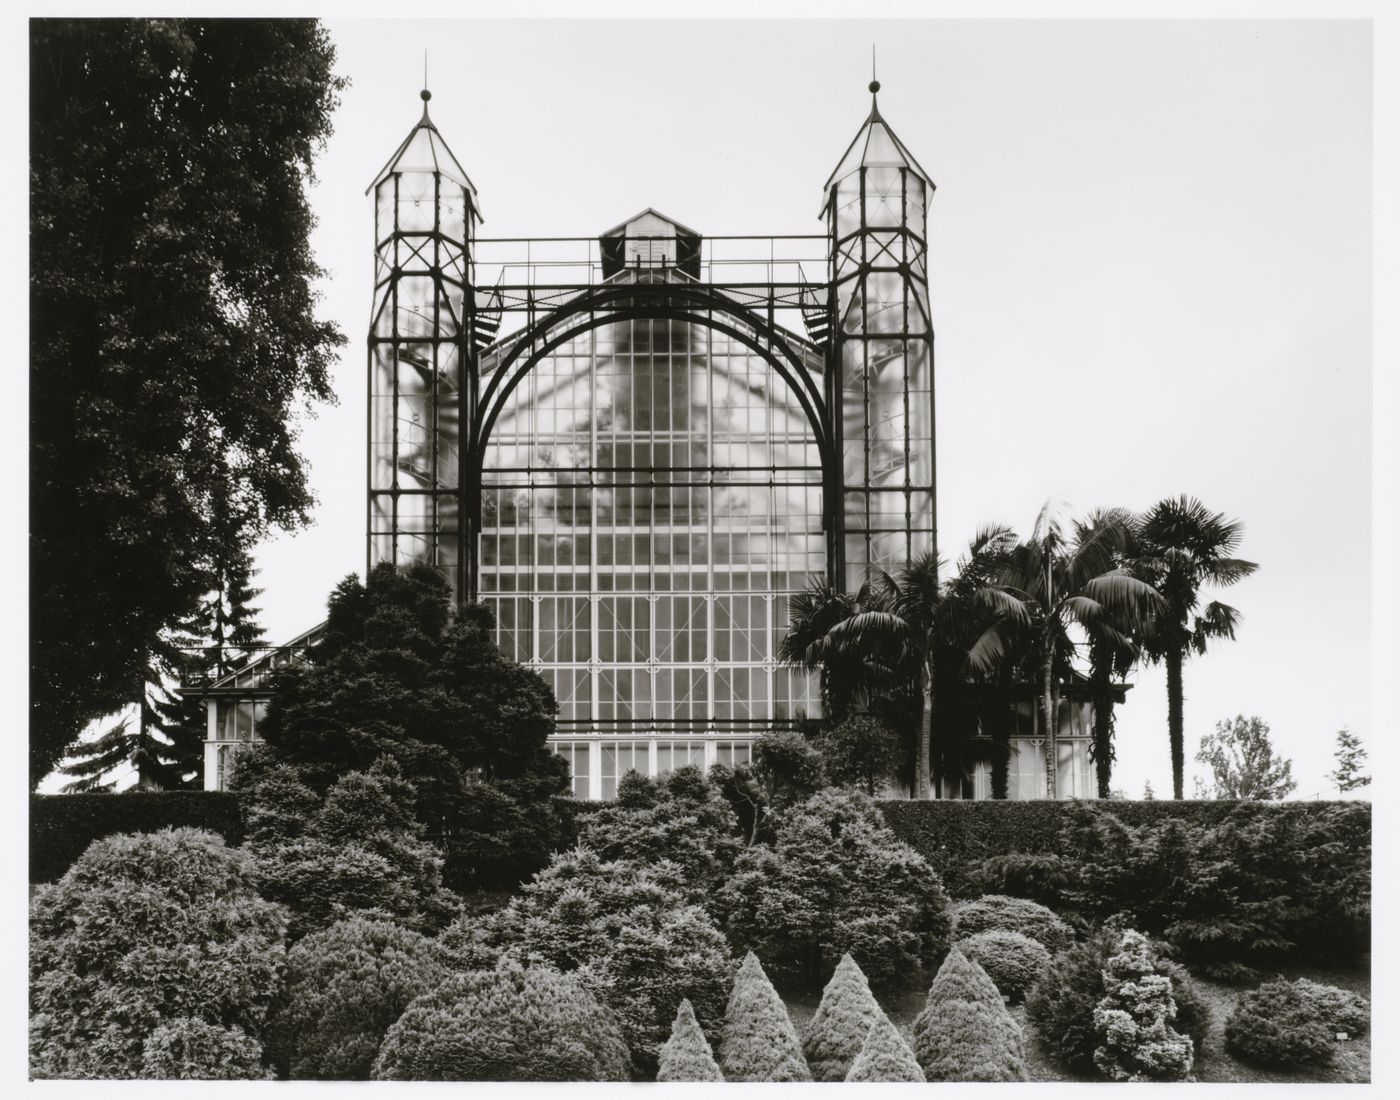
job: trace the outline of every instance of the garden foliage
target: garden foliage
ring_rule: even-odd
[[[959,938],[995,930],[1015,932],[1039,942],[1053,955],[1065,950],[1074,940],[1069,926],[1047,907],[1024,898],[992,894],[957,905],[953,911],[954,933]]]
[[[929,989],[926,1005],[913,1024],[914,1049],[927,1081],[1021,1081],[1027,1079],[1022,1031],[1005,1006],[997,988],[984,971],[954,946],[948,953]]]
[[[755,955],[749,951],[740,967],[726,1008],[721,1041],[720,1064],[725,1080],[731,1082],[764,1082],[808,1081],[812,1079],[795,1030],[784,1006]]]
[[[898,734],[878,719],[866,714],[853,714],[843,721],[825,726],[815,742],[822,759],[826,774],[834,784],[854,786],[872,798],[877,796],[885,786],[897,773],[902,762],[903,752]]]
[[[226,1027],[198,1017],[178,1017],[159,1024],[145,1039],[139,1076],[148,1079],[177,1080],[252,1080],[272,1077],[264,1066],[262,1045],[238,1026]]]
[[[186,1016],[260,1038],[279,983],[284,956],[285,917],[280,907],[257,896],[254,861],[246,852],[227,848],[220,837],[190,828],[112,837],[94,842],[57,883],[38,888],[30,906],[30,1071],[36,1077],[136,1077],[142,1072],[144,1045],[160,1024]],[[180,1061],[183,1039],[173,1033],[164,1037],[171,1066]]]
[[[386,921],[355,916],[308,935],[289,951],[285,986],[270,1031],[277,1059],[294,1079],[367,1079],[387,1030],[396,1022],[411,1001],[439,985],[448,973],[438,960],[435,942],[418,933]]]
[[[627,1081],[629,1056],[616,1020],[574,977],[545,966],[522,967],[508,960],[491,970],[451,975],[443,984],[413,1000],[388,1032],[373,1067],[373,1078],[381,1080],[499,1081]]]
[[[661,1048],[658,1061],[657,1082],[673,1082],[722,1081],[723,1077],[713,1055],[711,1047],[695,1017],[692,1007],[688,999],[683,999],[673,1023],[670,1036]]]
[[[1025,994],[1048,968],[1051,960],[1050,954],[1040,942],[1020,933],[995,928],[957,940],[957,946],[966,957],[978,963],[993,981],[1001,993],[1015,1002],[1022,1000]]]
[[[1172,1028],[1177,1013],[1170,978],[1156,974],[1151,946],[1142,934],[1128,929],[1120,938],[1117,953],[1109,958],[1104,973],[1105,994],[1094,1011],[1095,1031],[1099,1042],[1094,1055],[1094,1064],[1106,1078],[1116,1081],[1177,1081],[1190,1079],[1194,1053],[1192,1041]]]
[[[728,934],[739,949],[760,952],[774,972],[786,980],[813,985],[848,952],[876,986],[891,984],[937,958],[949,943],[948,900],[939,880],[922,858],[894,838],[872,801],[855,792],[831,789],[783,812],[777,823],[773,843],[749,848],[736,859],[734,872],[715,898]]]
[[[1335,1053],[1336,1035],[1328,1007],[1292,982],[1280,979],[1264,984],[1241,997],[1225,1026],[1225,1048],[1246,1060],[1273,1067],[1289,1067],[1330,1062]]]
[[[1300,978],[1293,982],[1295,989],[1334,1032],[1346,1033],[1350,1037],[1364,1035],[1370,1028],[1370,1004],[1366,997],[1341,988]]]
[[[883,1013],[872,1021],[860,1049],[845,1078],[846,1082],[869,1083],[925,1082],[926,1078],[912,1050],[891,1021]]]
[[[848,953],[844,954],[824,990],[817,1011],[808,1023],[803,1038],[803,1050],[814,1081],[844,1081],[870,1030],[871,1024],[885,1016],[870,990],[866,977]]]

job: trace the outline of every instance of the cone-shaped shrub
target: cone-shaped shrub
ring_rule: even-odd
[[[926,1078],[914,1054],[891,1021],[882,1013],[871,1024],[864,1042],[845,1079],[849,1082],[881,1083],[902,1082],[924,1082]]]
[[[675,1019],[670,1036],[660,1051],[657,1081],[665,1082],[724,1081],[723,1075],[714,1059],[711,1047],[695,1017],[690,1001],[684,998]]]
[[[749,951],[741,965],[727,1006],[721,1042],[720,1066],[727,1082],[772,1081],[811,1081],[811,1076],[795,1031],[782,1002],[755,955]]]
[[[941,966],[929,990],[926,1006],[914,1023],[915,1052],[928,1081],[1019,1081],[1027,1079],[1021,1028],[1010,1015],[994,983],[977,963],[967,959],[955,945]]]
[[[1050,966],[1051,954],[1042,943],[1021,933],[998,929],[973,934],[957,942],[958,949],[967,957],[980,965],[997,986],[999,992],[1018,1002]]]
[[[1118,953],[1109,958],[1104,974],[1105,994],[1094,1011],[1094,1024],[1099,1043],[1094,1056],[1095,1066],[1112,1081],[1178,1081],[1188,1079],[1193,1063],[1193,1041],[1170,1027],[1176,1016],[1171,979],[1156,973],[1148,939],[1134,930],[1124,931]]]
[[[844,1081],[870,1030],[870,1024],[883,1017],[883,1013],[871,992],[865,975],[849,954],[844,954],[824,990],[818,1009],[808,1025],[803,1041],[803,1050],[814,1081]]]
[[[494,970],[454,975],[436,989],[415,999],[387,1034],[372,1071],[375,1080],[593,1081],[629,1079],[629,1057],[616,1018],[572,977],[545,966],[524,968],[507,960]]]

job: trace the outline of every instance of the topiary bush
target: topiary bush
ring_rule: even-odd
[[[1022,1032],[1003,1002],[997,988],[985,972],[954,945],[941,966],[929,989],[926,1005],[914,1022],[914,1050],[927,1081],[1021,1081],[1027,1079]]]
[[[355,916],[307,936],[288,952],[286,983],[271,1030],[278,1063],[295,1079],[367,1079],[386,1033],[415,998],[439,985],[448,973],[438,959],[435,941],[391,922]]]
[[[876,987],[907,979],[940,956],[950,941],[949,901],[938,878],[923,859],[896,839],[869,798],[852,791],[827,790],[783,812],[776,822],[774,844],[750,847],[736,860],[734,872],[714,900],[731,940],[741,949],[759,952],[783,981],[811,988],[848,952]]]
[[[139,1077],[150,1079],[177,1080],[246,1080],[271,1078],[272,1074],[262,1063],[262,1045],[238,1026],[227,1028],[196,1017],[177,1017],[156,1027],[145,1040]]]
[[[1073,941],[1073,934],[1069,926],[1047,907],[1024,898],[991,894],[957,905],[953,911],[954,935],[958,939],[993,930],[1015,932],[1039,942],[1053,955],[1067,949]]]
[[[1194,1057],[1193,1042],[1172,1027],[1177,1012],[1170,979],[1155,972],[1150,944],[1140,933],[1130,930],[1123,932],[1117,953],[1110,957],[1104,972],[1105,994],[1093,1013],[1098,1044],[1094,1057],[1096,1068],[1111,1081],[1189,1081]]]
[[[872,1022],[860,1049],[845,1079],[847,1082],[866,1083],[924,1082],[926,1078],[913,1052],[890,1020],[883,1014]]]
[[[696,1019],[689,1000],[682,1000],[672,1027],[671,1034],[659,1052],[657,1082],[724,1081],[723,1076],[714,1058],[711,1047]]]
[[[978,963],[993,981],[999,992],[1014,1002],[1019,1002],[1049,967],[1051,959],[1050,953],[1040,942],[1017,932],[994,929],[973,935],[957,941],[957,945],[964,955]]]
[[[814,1081],[840,1081],[845,1080],[870,1031],[871,1024],[884,1016],[869,987],[867,979],[850,955],[842,957],[824,990],[817,1011],[808,1023],[803,1039],[803,1050]]]
[[[1333,1032],[1342,1032],[1353,1038],[1367,1033],[1370,1023],[1370,1004],[1366,997],[1341,988],[1298,978],[1294,983],[1295,989],[1307,1001]]]
[[[628,1052],[615,1018],[573,977],[544,966],[522,967],[507,959],[493,970],[454,974],[435,989],[416,998],[387,1033],[371,1072],[375,1080],[506,1081],[620,1081],[628,1079]]]
[[[808,1081],[812,1079],[795,1030],[784,1006],[755,955],[749,951],[740,967],[726,1009],[721,1041],[720,1064],[725,1080],[731,1082],[758,1081]]]
[[[221,837],[192,828],[106,838],[93,843],[56,884],[39,887],[30,905],[30,1073],[36,1077],[120,1078],[140,1075],[144,1043],[161,1023],[187,1016],[260,1036],[279,983],[284,956],[285,913],[256,894],[254,862],[246,852],[226,848]]]
[[[1227,1050],[1247,1060],[1270,1066],[1287,1067],[1330,1062],[1334,1054],[1335,1035],[1325,1008],[1294,983],[1281,979],[1266,983],[1241,997],[1225,1026],[1225,1045]]]

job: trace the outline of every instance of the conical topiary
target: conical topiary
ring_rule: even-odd
[[[811,1076],[795,1031],[782,1002],[755,955],[749,951],[741,966],[728,1002],[721,1041],[720,1066],[727,1082],[753,1082],[811,1081]]]
[[[926,1078],[913,1052],[890,1020],[883,1013],[871,1024],[866,1038],[845,1080],[849,1082],[881,1083],[898,1082],[924,1082]]]
[[[954,945],[929,989],[926,1006],[914,1023],[915,1053],[928,1081],[1026,1081],[1023,1032],[1007,1010],[994,983],[974,961],[967,959]]]
[[[670,1036],[660,1049],[657,1081],[664,1082],[724,1081],[723,1076],[713,1056],[711,1047],[695,1017],[690,1001],[683,999],[673,1024]]]
[[[823,992],[819,1007],[809,1023],[803,1039],[803,1049],[813,1081],[844,1081],[873,1024],[884,1015],[871,992],[865,975],[849,954],[844,954]]]

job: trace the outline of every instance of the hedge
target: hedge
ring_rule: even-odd
[[[207,830],[221,835],[229,846],[239,845],[243,837],[243,820],[237,796],[229,792],[205,791],[172,791],[82,794],[30,795],[30,883],[57,881],[93,841],[113,834],[154,832],[164,828],[185,826]]]

